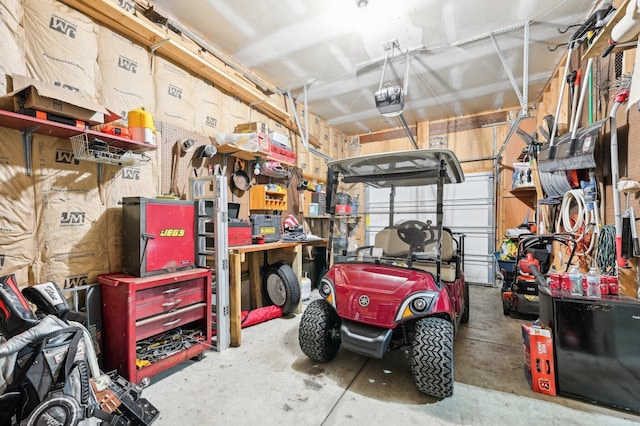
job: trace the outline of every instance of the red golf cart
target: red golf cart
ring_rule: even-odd
[[[389,350],[402,349],[411,354],[411,369],[416,386],[421,392],[440,398],[452,396],[454,383],[454,340],[459,324],[469,321],[469,294],[463,271],[464,255],[464,235],[455,235],[443,225],[443,185],[464,182],[464,176],[458,160],[452,151],[441,149],[425,149],[363,156],[328,162],[327,203],[330,214],[335,215],[335,199],[340,185],[359,183],[389,190],[389,225],[377,233],[373,245],[336,253],[331,242],[328,252],[334,263],[319,284],[320,299],[311,302],[304,311],[299,328],[299,342],[302,352],[316,362],[332,361],[340,347],[370,357],[381,358]],[[395,221],[393,208],[396,188],[421,186],[436,185],[436,211],[424,214],[423,220]]]

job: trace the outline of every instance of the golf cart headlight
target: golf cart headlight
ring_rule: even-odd
[[[335,292],[333,284],[329,279],[323,278],[319,287],[319,292],[322,297],[335,308]]]
[[[417,298],[412,301],[411,305],[412,309],[411,310],[415,312],[422,312],[426,309],[427,305],[427,301],[425,299],[421,298]]]
[[[324,297],[328,296],[331,292],[331,288],[329,284],[325,282],[323,282],[321,287],[320,290],[321,293],[323,297]]]
[[[428,313],[434,304],[438,294],[437,292],[422,291],[411,295],[403,302],[396,316],[395,321],[399,321],[418,315],[423,315]]]

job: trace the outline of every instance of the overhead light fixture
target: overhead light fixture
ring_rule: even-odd
[[[356,4],[358,8],[363,8],[367,6],[368,4],[368,0],[356,0]]]

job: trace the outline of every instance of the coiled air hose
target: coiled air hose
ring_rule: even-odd
[[[561,233],[568,233],[576,235],[581,232],[576,239],[576,243],[582,241],[592,228],[595,230],[596,225],[596,218],[593,209],[588,209],[582,189],[573,189],[564,194],[556,226],[556,232]],[[583,252],[575,254],[582,256],[589,254],[595,246],[595,242],[596,238],[591,238],[588,248]],[[575,215],[575,223],[571,226],[572,216],[572,201],[574,201],[578,211]]]

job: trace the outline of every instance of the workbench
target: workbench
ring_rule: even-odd
[[[295,242],[283,241],[270,243],[235,246],[229,248],[229,304],[230,326],[230,345],[236,347],[241,345],[241,288],[242,262],[249,261],[250,291],[252,303],[252,308],[261,308],[263,303],[261,271],[264,263],[264,256],[273,251],[281,251],[291,255],[290,265],[298,278],[302,277],[302,246],[326,246],[327,239]],[[297,313],[301,312],[301,304],[298,305]]]

